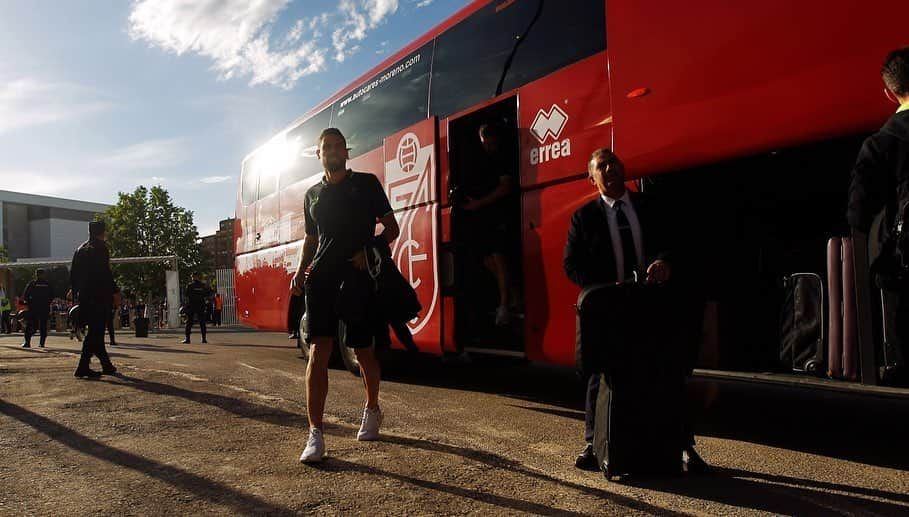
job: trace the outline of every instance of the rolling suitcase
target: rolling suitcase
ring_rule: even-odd
[[[825,330],[825,315],[824,282],[820,275],[813,273],[797,273],[784,278],[784,295],[780,323],[780,359],[785,368],[795,372],[806,373],[814,375],[826,375],[827,345]]]
[[[599,392],[596,403],[596,420],[594,434],[594,452],[606,478],[628,475],[677,475],[682,473],[683,421],[685,378],[683,355],[684,347],[671,337],[678,327],[672,320],[672,300],[664,288],[624,284],[599,287],[579,301],[579,324],[589,327],[587,337],[597,328],[598,343],[601,377]]]
[[[829,318],[828,375],[832,378],[854,381],[858,379],[858,349],[855,281],[853,265],[853,249],[851,237],[833,237],[828,242],[827,264],[828,268]]]

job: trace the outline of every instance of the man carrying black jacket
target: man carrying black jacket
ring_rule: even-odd
[[[48,331],[48,322],[50,311],[50,304],[54,297],[52,289],[45,277],[45,271],[39,268],[35,272],[35,279],[28,283],[23,293],[23,297],[28,307],[30,321],[25,330],[25,339],[21,347],[30,349],[30,341],[37,328],[40,334],[39,346],[44,349]]]
[[[643,277],[646,283],[661,284],[668,281],[673,274],[667,243],[671,237],[665,234],[665,220],[661,220],[651,198],[636,192],[629,192],[625,187],[624,164],[610,149],[602,148],[594,151],[588,164],[589,180],[598,192],[597,197],[577,210],[572,216],[564,254],[564,270],[569,279],[582,288],[605,283],[622,283],[637,274]],[[599,467],[593,449],[594,430],[596,419],[596,401],[599,390],[600,375],[590,375],[586,397],[585,436],[586,446],[575,462],[576,467],[587,470],[595,470]],[[684,451],[680,451],[688,471],[692,473],[705,473],[709,467],[694,449],[694,438],[690,424],[686,422]]]
[[[89,239],[81,245],[74,254],[70,271],[70,279],[74,302],[79,305],[79,323],[87,325],[88,331],[84,338],[81,356],[74,376],[82,378],[96,378],[104,374],[111,375],[117,372],[106,351],[104,343],[105,328],[113,307],[120,304],[120,294],[110,268],[110,256],[106,241],[106,227],[103,221],[91,221],[89,225]],[[90,369],[90,362],[93,354],[98,358],[102,366],[102,371],[98,372]]]
[[[191,276],[192,281],[187,287],[185,293],[185,311],[186,317],[185,338],[181,343],[186,344],[192,343],[190,337],[194,318],[198,318],[202,337],[202,343],[207,343],[207,335],[206,320],[205,303],[211,292],[210,288],[198,278],[198,273],[193,272]]]
[[[900,106],[878,132],[866,139],[852,171],[847,218],[851,227],[869,234],[871,262],[872,269],[877,275],[878,284],[893,303],[889,304],[887,322],[891,324],[903,348],[892,351],[901,356],[895,363],[905,369],[904,361],[909,341],[909,282],[897,278],[906,276],[909,272],[901,271],[896,256],[896,222],[909,201],[909,46],[890,52],[886,59],[881,72],[887,98]],[[872,228],[876,218],[880,221],[879,227]],[[909,221],[904,221],[903,226],[905,231]]]

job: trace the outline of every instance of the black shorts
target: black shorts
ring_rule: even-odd
[[[468,242],[468,246],[474,250],[479,256],[484,257],[498,254],[502,255],[506,252],[509,236],[507,226],[504,222],[495,220],[483,221],[473,221],[469,227]]]
[[[303,339],[310,343],[314,337],[330,337],[339,339],[341,343],[350,348],[366,348],[373,345],[373,334],[367,325],[346,325],[339,320],[336,309],[339,291],[344,278],[343,274],[329,274],[321,273],[307,277],[304,287],[306,312],[303,329]]]

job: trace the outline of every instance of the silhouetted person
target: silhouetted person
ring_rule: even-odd
[[[0,332],[7,334],[10,334],[12,330],[11,325],[11,319],[10,317],[12,309],[12,305],[7,292],[4,286],[0,286]]]
[[[865,140],[852,173],[847,218],[850,226],[869,235],[871,266],[879,286],[883,291],[886,331],[893,346],[887,359],[894,371],[889,374],[907,380],[906,355],[909,355],[909,46],[890,52],[881,70],[886,96],[900,106],[879,131]],[[880,214],[880,224],[872,228],[873,223]]]
[[[191,343],[191,331],[194,320],[198,319],[200,327],[202,339],[202,343],[207,343],[207,334],[205,308],[205,303],[210,294],[210,290],[208,286],[200,280],[197,273],[193,272],[191,276],[192,281],[187,287],[185,293],[185,313],[186,319],[185,338],[181,343],[186,344]]]
[[[29,321],[25,331],[25,339],[22,348],[30,348],[30,341],[36,330],[40,333],[39,347],[44,348],[47,337],[51,303],[53,299],[53,291],[45,276],[45,271],[38,268],[35,272],[35,279],[28,283],[23,293],[23,298],[28,307]]]
[[[114,280],[110,267],[110,257],[106,241],[106,227],[103,221],[94,221],[89,223],[89,239],[75,251],[70,272],[70,278],[74,300],[79,306],[79,323],[87,325],[88,331],[84,338],[81,357],[74,373],[75,377],[98,377],[102,374],[114,374],[116,369],[111,362],[104,345],[105,326],[111,314],[112,307],[119,304],[120,298],[119,290]],[[98,358],[102,366],[102,371],[98,372],[90,369],[90,363],[92,355]]]

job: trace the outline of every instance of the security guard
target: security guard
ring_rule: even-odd
[[[52,289],[45,277],[45,269],[36,269],[35,274],[35,279],[28,283],[23,293],[23,297],[28,309],[30,321],[25,330],[25,340],[21,347],[30,349],[30,341],[37,328],[40,333],[39,347],[44,348],[47,336],[50,310],[50,304],[54,297]]]
[[[194,318],[197,317],[199,320],[202,338],[202,343],[207,343],[206,336],[207,332],[206,325],[205,303],[211,292],[210,288],[198,278],[198,273],[194,272],[191,274],[192,281],[187,287],[185,293],[185,313],[186,317],[185,338],[181,343],[186,344],[191,343],[190,336]]]
[[[76,377],[98,378],[103,374],[110,375],[117,373],[105,349],[104,338],[106,323],[113,307],[120,305],[120,294],[110,268],[110,256],[106,241],[106,227],[103,221],[94,221],[89,223],[89,239],[78,248],[74,254],[70,274],[74,303],[79,304],[79,320],[88,326],[88,332],[85,336],[79,364],[74,373]],[[90,370],[90,362],[93,354],[98,358],[102,366],[102,372]]]

